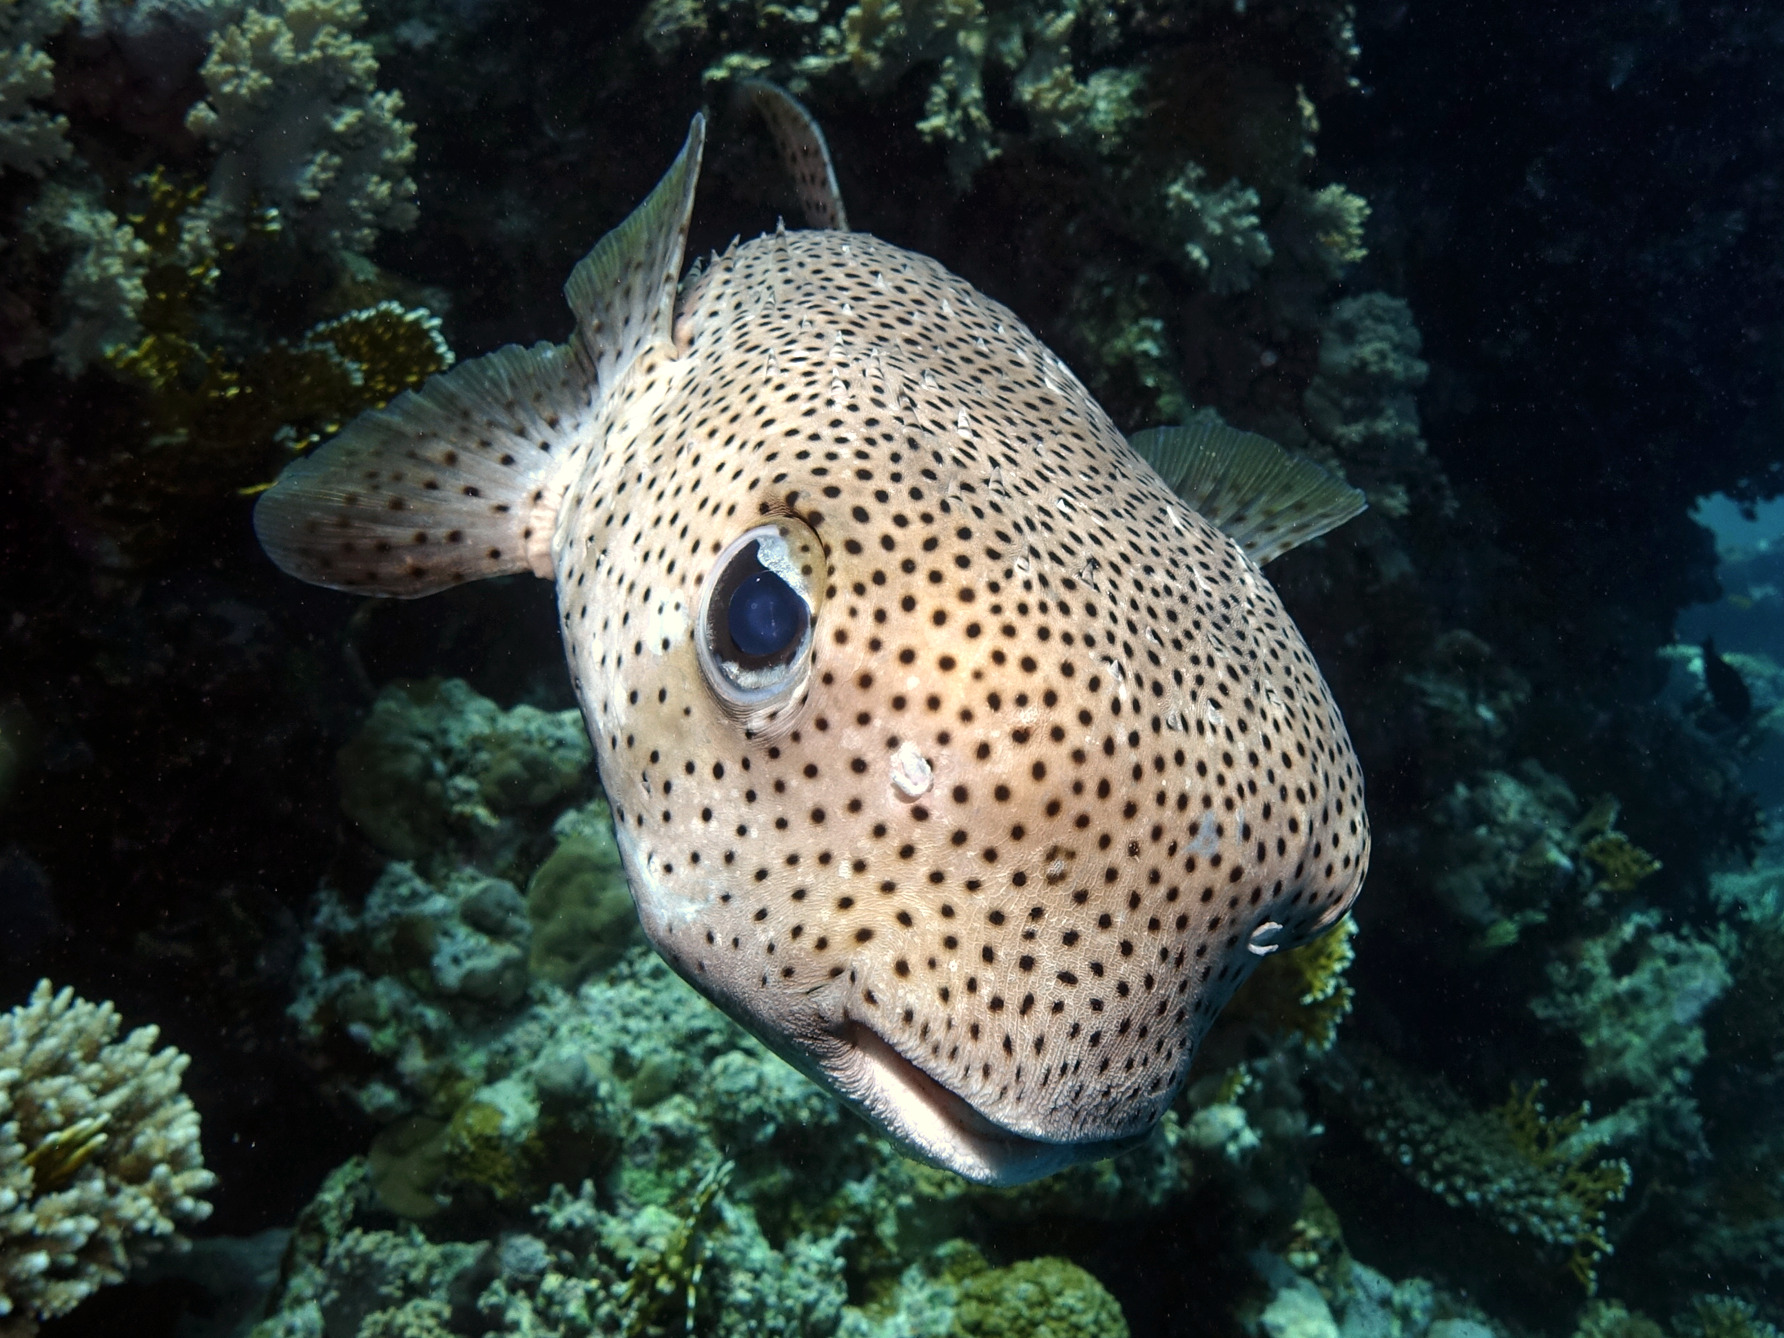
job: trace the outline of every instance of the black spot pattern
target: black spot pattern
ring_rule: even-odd
[[[803,1037],[865,1026],[999,1124],[1040,1139],[1081,1142],[1143,1131],[1177,1090],[1208,1022],[1256,962],[1250,935],[1291,946],[1333,922],[1359,890],[1370,850],[1361,779],[1343,723],[1309,651],[1260,570],[1140,463],[1074,376],[1007,311],[931,261],[860,234],[794,233],[761,238],[715,260],[683,295],[676,325],[685,355],[645,354],[601,418],[602,447],[573,486],[555,534],[564,638],[649,934],[680,971],[760,1031]],[[728,716],[697,670],[691,616],[714,556],[737,534],[773,515],[796,515],[821,538],[828,563],[805,690],[765,725]]]

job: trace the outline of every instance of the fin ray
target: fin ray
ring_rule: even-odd
[[[1365,495],[1313,461],[1292,455],[1271,439],[1231,427],[1209,410],[1185,426],[1150,428],[1128,438],[1131,448],[1154,468],[1169,487],[1236,542],[1260,566],[1351,519],[1366,508]]]

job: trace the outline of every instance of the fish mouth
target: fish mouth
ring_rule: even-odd
[[[997,1124],[898,1051],[875,1031],[857,1021],[850,1021],[813,1055],[828,1082],[863,1115],[922,1159],[982,1185],[1014,1186],[1038,1179],[1081,1161],[1101,1159],[1132,1145],[1143,1136],[1063,1144],[1037,1139]]]

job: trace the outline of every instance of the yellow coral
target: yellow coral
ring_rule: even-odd
[[[114,351],[108,358],[115,368],[151,391],[154,423],[161,436],[242,456],[279,436],[299,450],[330,434],[368,408],[381,407],[397,394],[451,365],[453,358],[431,313],[386,300],[318,323],[295,342],[281,341],[241,362],[199,336],[196,304],[220,278],[219,261],[236,248],[223,242],[214,256],[191,264],[183,255],[184,219],[204,201],[205,187],[175,183],[158,170],[142,182],[148,202],[129,219],[155,256],[142,317],[145,333],[139,344]]]
[[[1295,1029],[1317,1054],[1329,1050],[1335,1040],[1338,1026],[1352,1010],[1355,990],[1344,980],[1344,974],[1355,958],[1354,938],[1357,931],[1356,921],[1347,915],[1321,938],[1282,954],[1304,981],[1304,990],[1298,1001],[1303,1011],[1295,1020]]]
[[[1339,277],[1347,266],[1363,259],[1368,254],[1363,239],[1365,225],[1371,211],[1367,201],[1340,184],[1333,183],[1315,192],[1307,192],[1301,203],[1301,208],[1311,228],[1319,256],[1329,274],[1334,278]]]
[[[1246,1022],[1274,1033],[1300,1036],[1313,1053],[1326,1053],[1334,1043],[1340,1023],[1351,1011],[1355,994],[1343,975],[1354,959],[1355,921],[1347,916],[1317,940],[1266,957],[1229,1005],[1226,1014],[1235,1021]]]
[[[1599,885],[1614,892],[1627,892],[1662,867],[1660,861],[1631,842],[1620,832],[1608,830],[1590,840],[1583,848],[1583,853],[1599,867],[1604,874]]]
[[[1341,1289],[1350,1274],[1350,1257],[1344,1241],[1340,1219],[1328,1202],[1311,1183],[1305,1187],[1299,1211],[1282,1254],[1291,1267],[1329,1292]]]
[[[1538,1099],[1541,1083],[1513,1091],[1506,1103],[1484,1110],[1471,1109],[1442,1079],[1414,1075],[1377,1050],[1358,1044],[1348,1056],[1359,1066],[1341,1088],[1348,1116],[1358,1129],[1412,1179],[1453,1207],[1475,1210],[1519,1238],[1568,1252],[1568,1267],[1590,1294],[1596,1289],[1595,1263],[1611,1249],[1605,1235],[1606,1207],[1624,1196],[1631,1176],[1626,1162],[1598,1157],[1604,1135],[1586,1123],[1588,1107],[1554,1120],[1546,1116]]]
[[[728,1160],[709,1168],[696,1186],[680,1223],[671,1231],[661,1250],[649,1250],[633,1261],[620,1302],[625,1309],[627,1338],[661,1330],[671,1308],[678,1305],[684,1311],[687,1333],[695,1333],[695,1315],[701,1279],[710,1251],[710,1243],[700,1236],[699,1228],[707,1211],[729,1180],[736,1163]]]
[[[1521,1091],[1514,1085],[1509,1099],[1491,1112],[1501,1120],[1515,1150],[1538,1170],[1555,1179],[1558,1197],[1571,1209],[1580,1225],[1568,1266],[1590,1295],[1596,1293],[1596,1261],[1611,1250],[1603,1231],[1606,1206],[1623,1198],[1632,1177],[1628,1163],[1621,1159],[1590,1160],[1598,1145],[1584,1132],[1589,1106],[1583,1104],[1575,1111],[1557,1118],[1547,1117],[1538,1098],[1544,1084],[1536,1081]]]
[[[110,489],[121,517],[151,531],[178,523],[178,512],[166,505],[171,499],[213,497],[263,481],[280,463],[274,446],[300,452],[338,430],[344,423],[450,366],[453,358],[431,313],[385,300],[326,319],[295,340],[282,340],[242,358],[205,334],[200,311],[237,244],[220,240],[193,258],[187,223],[205,202],[206,187],[176,181],[158,170],[138,181],[144,203],[128,220],[152,252],[138,342],[108,352],[110,366],[145,392],[147,438],[138,449],[121,451],[111,466]]]
[[[514,1200],[533,1187],[544,1152],[543,1143],[536,1128],[530,1129],[518,1140],[513,1137],[503,1110],[491,1102],[471,1099],[454,1114],[444,1133],[444,1151],[451,1174],[458,1179],[484,1187],[500,1201]]]

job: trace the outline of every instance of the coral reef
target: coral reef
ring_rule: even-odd
[[[1070,180],[1108,245],[1083,246],[1085,236],[1047,238],[1092,260],[1059,276],[1070,297],[1060,319],[1077,370],[1135,426],[1180,420],[1191,406],[1180,366],[1205,358],[1216,376],[1256,378],[1260,348],[1253,330],[1234,341],[1203,303],[1263,291],[1309,350],[1318,343],[1326,288],[1362,257],[1367,202],[1340,185],[1309,182],[1319,122],[1313,99],[1347,91],[1356,54],[1348,6],[1093,5],[1074,0],[924,0],[799,6],[660,0],[647,6],[634,32],[664,65],[696,58],[709,88],[743,77],[775,77],[823,110],[862,97],[910,105],[916,137],[939,151],[956,197],[1015,174],[1038,173],[1055,185]],[[1281,414],[1293,421],[1300,405],[1283,400]],[[1291,336],[1280,327],[1263,336],[1265,344]]]
[[[0,348],[9,367],[51,354],[62,376],[122,382],[122,412],[103,449],[82,460],[71,488],[114,565],[145,561],[178,542],[182,529],[235,493],[276,473],[281,451],[299,449],[452,362],[430,312],[418,309],[413,288],[391,279],[361,255],[384,232],[413,225],[412,127],[400,118],[401,96],[375,86],[378,70],[357,0],[124,4],[117,0],[38,0],[8,7],[10,55],[0,122],[5,165],[42,179],[38,186],[9,192],[13,242],[0,261],[0,290],[6,293]]]
[[[382,230],[410,228],[418,215],[408,169],[414,157],[413,126],[401,119],[401,94],[376,89],[377,64],[369,45],[353,35],[365,22],[359,0],[291,0],[274,13],[251,8],[218,32],[200,72],[208,97],[187,112],[186,127],[217,153],[203,209],[186,223],[181,259],[190,266],[209,258],[218,244],[240,228],[251,207],[260,211],[256,226],[275,232],[289,225],[321,251],[364,251]]]
[[[1516,1090],[1504,1105],[1483,1112],[1469,1111],[1452,1091],[1435,1081],[1414,1079],[1383,1055],[1364,1050],[1358,1070],[1343,1077],[1342,1098],[1371,1141],[1408,1176],[1453,1207],[1465,1207],[1488,1217],[1506,1231],[1563,1254],[1569,1269],[1590,1292],[1596,1289],[1596,1265],[1611,1248],[1605,1234],[1606,1207],[1622,1198],[1631,1180],[1628,1162],[1598,1156],[1607,1137],[1587,1124],[1588,1106],[1558,1119],[1547,1116],[1538,1100],[1540,1084]]]
[[[505,712],[456,679],[392,686],[380,694],[360,732],[342,750],[339,762],[341,805],[372,843],[388,855],[448,869],[473,856],[495,871],[511,868],[528,816],[582,787],[592,754],[578,711],[547,713],[525,704]]]
[[[1521,6],[1454,11],[1316,0],[667,0],[581,7],[290,0],[18,0],[0,10],[0,352],[11,387],[0,449],[20,498],[0,536],[0,802],[0,956],[25,979],[81,971],[210,1035],[224,1056],[204,1096],[227,1231],[288,1223],[326,1168],[357,1152],[306,1214],[269,1326],[287,1333],[726,1332],[956,1333],[968,1287],[1080,1267],[1120,1302],[1132,1331],[1458,1338],[1578,1329],[1583,1338],[1738,1338],[1784,1320],[1784,1134],[1779,1131],[1783,879],[1743,790],[1776,779],[1777,663],[1728,639],[1755,711],[1736,729],[1703,699],[1701,653],[1668,642],[1679,605],[1713,597],[1714,547],[1687,517],[1693,497],[1777,489],[1772,75],[1777,26],[1737,7]],[[408,613],[275,587],[249,548],[241,494],[347,419],[450,364],[451,351],[558,335],[567,266],[635,202],[703,99],[714,117],[696,247],[769,226],[785,203],[726,86],[760,72],[794,84],[826,127],[855,224],[943,260],[1034,325],[1130,430],[1211,409],[1339,468],[1372,502],[1357,525],[1270,568],[1341,701],[1363,758],[1378,846],[1362,926],[1266,961],[1225,1015],[1159,1135],[1124,1158],[1001,1197],[889,1158],[844,1112],[700,1002],[637,945],[607,826],[552,648],[549,596],[516,583]],[[1756,629],[1777,610],[1775,559],[1720,574]],[[1614,1298],[1582,1309],[1569,1258]],[[424,675],[465,674],[519,712]]]
[[[1577,960],[1550,965],[1551,992],[1532,1001],[1532,1010],[1546,1022],[1575,1032],[1586,1052],[1581,1080],[1591,1090],[1622,1086],[1649,1097],[1682,1088],[1707,1053],[1701,1019],[1730,985],[1730,974],[1714,945],[1688,936],[1660,932],[1657,912],[1630,915],[1610,930],[1581,944]]]
[[[147,1253],[180,1242],[180,1229],[203,1221],[211,1211],[203,1196],[216,1179],[203,1165],[197,1112],[179,1087],[188,1058],[170,1046],[156,1052],[157,1028],[144,1026],[118,1041],[119,1019],[109,1004],[92,1004],[42,981],[26,1003],[0,1016],[0,1335],[29,1338],[38,1322],[65,1314],[102,1286],[118,1283]]]

